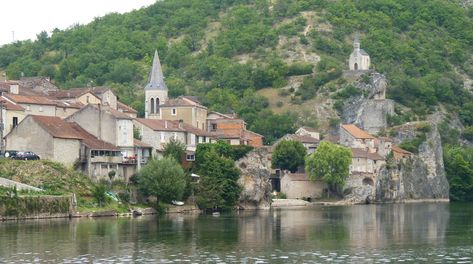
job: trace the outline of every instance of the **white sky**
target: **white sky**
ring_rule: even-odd
[[[76,23],[85,24],[92,21],[95,17],[99,17],[112,12],[117,12],[121,13],[129,11],[153,4],[156,0],[1,0],[0,5],[0,45],[13,42],[13,30],[15,40],[36,39],[36,35],[44,30],[50,33],[55,28],[64,29]]]

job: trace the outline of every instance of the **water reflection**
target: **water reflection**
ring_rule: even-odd
[[[410,254],[406,259],[413,257],[431,258],[442,253],[448,254],[453,249],[459,257],[473,253],[473,210],[467,205],[431,204],[406,204],[398,205],[335,207],[322,207],[300,210],[279,210],[255,212],[246,212],[215,217],[207,215],[171,215],[157,218],[153,217],[108,219],[80,219],[66,220],[62,219],[38,221],[8,222],[0,223],[0,262],[5,261],[27,262],[38,260],[57,262],[69,261],[84,262],[100,259],[115,262],[139,261],[144,262],[148,261],[155,262],[192,260],[197,262],[206,260],[231,262],[231,260],[243,261],[247,258],[254,258],[252,263],[258,258],[263,261],[284,263],[285,257],[296,261],[333,259],[335,255],[340,259],[354,257],[372,260],[373,256],[399,258],[400,254]]]

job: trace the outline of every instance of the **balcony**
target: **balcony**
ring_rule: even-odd
[[[122,163],[123,158],[120,156],[95,156],[91,158],[91,162],[94,163],[114,163],[119,164],[117,163]]]

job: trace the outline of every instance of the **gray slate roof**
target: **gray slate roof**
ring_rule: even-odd
[[[167,87],[164,81],[164,78],[160,61],[159,56],[157,51],[156,49],[154,56],[152,67],[149,77],[149,81],[147,85],[145,86],[145,90],[167,90]]]

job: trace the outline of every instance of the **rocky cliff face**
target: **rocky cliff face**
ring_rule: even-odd
[[[243,209],[269,209],[271,205],[271,185],[269,177],[271,173],[271,155],[268,148],[259,148],[250,152],[244,157],[236,162],[236,166],[240,169],[242,173],[238,182],[243,188],[242,192],[240,195],[239,206]]]
[[[346,103],[342,115],[342,119],[343,123],[354,124],[369,132],[369,133],[376,134],[382,129],[387,127],[387,115],[394,115],[394,102],[389,99],[385,99],[385,95],[387,84],[386,77],[383,75],[378,73],[374,73],[370,75],[369,83],[363,83],[361,82],[356,84],[357,88],[363,91],[364,95],[352,98]]]
[[[406,200],[439,199],[443,199],[447,200],[449,197],[449,185],[446,176],[444,167],[442,146],[439,132],[435,123],[431,123],[432,127],[431,132],[427,133],[427,140],[419,146],[419,153],[411,158],[401,162],[387,166],[381,170],[376,182],[376,201],[383,202],[398,202]]]

